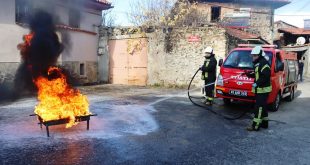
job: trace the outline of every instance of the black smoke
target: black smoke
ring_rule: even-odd
[[[40,76],[44,76],[50,78],[47,74],[48,68],[52,66],[57,66],[57,61],[60,55],[64,51],[64,47],[66,47],[66,51],[70,51],[71,44],[70,35],[62,30],[58,31],[62,38],[63,43],[61,43],[59,38],[56,32],[56,24],[62,24],[57,16],[52,14],[54,12],[49,12],[43,9],[32,10],[34,11],[30,16],[28,22],[29,29],[31,34],[33,34],[33,38],[32,38],[29,46],[23,48],[25,49],[20,49],[21,58],[21,62],[16,72],[13,85],[9,84],[10,85],[0,85],[0,102],[8,100],[15,100],[26,95],[37,95],[37,89],[33,81]],[[76,84],[75,79],[71,77],[68,70],[62,69],[64,74],[68,77],[68,82],[72,84]],[[55,78],[55,75],[51,76],[51,77]],[[21,35],[21,40],[23,37]],[[65,54],[69,54],[68,52]]]
[[[32,38],[31,43],[29,49],[29,56],[25,60],[25,64],[32,66],[31,70],[33,79],[39,76],[46,74],[48,68],[57,64],[57,60],[63,50],[63,46],[60,42],[56,32],[56,28],[53,19],[52,15],[44,11],[38,10],[40,11],[35,12],[30,21],[30,30],[34,33],[34,37]]]
[[[47,76],[47,71],[49,67],[57,65],[57,61],[60,55],[64,48],[60,41],[56,32],[56,27],[54,21],[54,17],[50,14],[42,10],[37,10],[31,15],[29,22],[30,33],[33,34],[30,44],[26,49],[25,53],[21,53],[22,57],[22,61],[16,73],[14,83],[14,95],[17,97],[24,94],[36,94],[36,88],[33,81],[40,76]]]

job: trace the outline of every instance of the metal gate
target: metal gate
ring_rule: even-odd
[[[134,39],[128,39],[110,40],[108,44],[109,44],[110,66],[110,73],[109,79],[110,83],[114,84],[135,85],[145,86],[147,82],[147,38],[136,38]]]

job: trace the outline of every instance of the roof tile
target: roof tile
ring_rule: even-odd
[[[306,30],[303,28],[282,28],[277,31],[284,33],[289,33],[295,35],[310,35],[310,30]]]
[[[237,38],[244,39],[259,39],[260,37],[251,33],[246,32],[241,30],[230,28],[226,28],[226,30],[228,34]]]

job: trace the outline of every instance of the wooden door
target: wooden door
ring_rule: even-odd
[[[139,38],[137,39],[130,39],[110,40],[109,43],[110,65],[110,83],[114,84],[135,85],[145,86],[147,82],[147,38]]]

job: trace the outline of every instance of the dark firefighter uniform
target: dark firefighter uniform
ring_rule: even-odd
[[[253,124],[246,129],[249,131],[254,131],[252,130],[258,131],[260,127],[264,128],[268,128],[268,113],[266,107],[267,109],[267,101],[269,94],[272,90],[270,75],[271,77],[271,71],[270,66],[268,62],[263,55],[264,54],[261,47],[257,46],[252,50],[251,54],[254,56],[258,56],[258,58],[254,60],[253,59],[254,67],[254,72],[247,72],[246,75],[250,77],[255,78],[252,90],[253,93],[255,93],[255,101],[256,101],[255,105],[254,118],[252,123]]]
[[[214,56],[216,56],[213,54],[213,50],[211,47],[207,47],[204,51],[205,55],[205,60],[203,66],[201,67],[202,73],[202,80],[206,81],[205,82],[205,88],[204,86],[205,92],[205,99],[206,97],[205,103],[209,105],[211,105],[213,101],[214,97],[214,83],[216,79],[216,71],[217,61]]]

